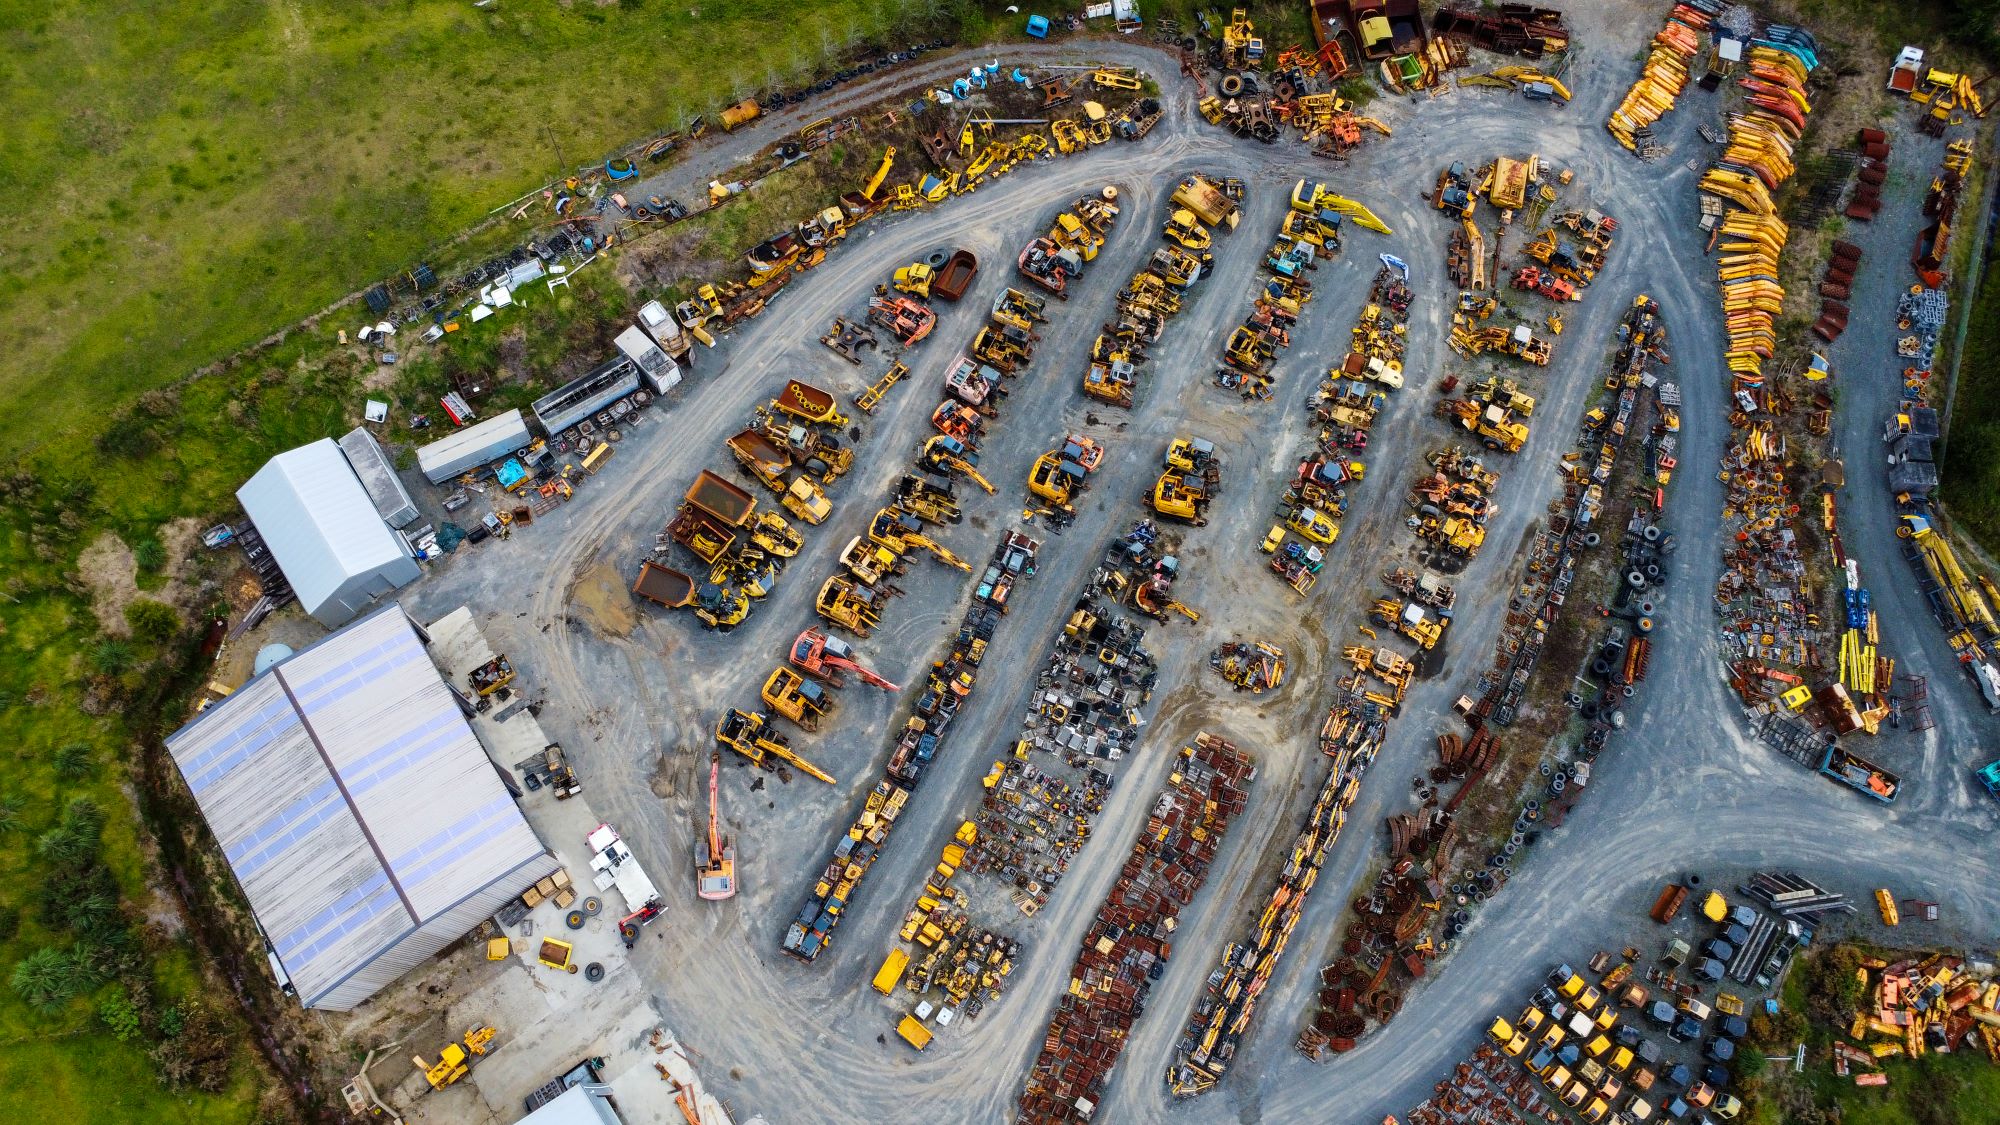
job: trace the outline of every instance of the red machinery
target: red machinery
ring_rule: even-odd
[[[811,628],[799,634],[790,651],[790,662],[802,671],[835,687],[843,686],[843,672],[852,672],[864,683],[890,691],[899,691],[900,687],[860,664],[853,647],[843,640],[831,636],[817,628]]]

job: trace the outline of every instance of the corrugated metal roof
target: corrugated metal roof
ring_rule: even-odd
[[[392,527],[400,529],[416,519],[419,512],[384,449],[371,432],[358,426],[340,439],[338,444],[381,518]]]
[[[533,438],[521,409],[511,409],[504,413],[455,431],[436,441],[417,449],[418,466],[432,483],[440,483],[465,471],[482,465],[509,451],[528,445]]]
[[[276,559],[307,613],[316,613],[351,577],[368,574],[408,556],[406,545],[389,530],[339,446],[329,438],[275,456],[236,492],[239,500]]]
[[[614,1090],[607,1084],[585,1083],[570,1087],[561,1094],[533,1111],[521,1121],[519,1125],[622,1125],[622,1119],[609,1100]]]
[[[545,851],[501,782],[401,608],[392,604],[279,664],[169,737],[166,743],[282,962],[307,1006],[406,936]]]

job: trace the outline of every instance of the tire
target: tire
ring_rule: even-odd
[[[1595,532],[1590,532],[1585,535],[1584,540],[1584,546],[1588,548],[1594,548],[1600,545],[1601,541],[1601,536]]]
[[[1648,542],[1656,542],[1660,539],[1662,532],[1658,525],[1650,525],[1645,528],[1643,535],[1644,539]]]
[[[605,975],[605,970],[602,964],[597,962],[591,962],[584,968],[583,973],[586,980],[593,983],[601,981]]]
[[[1242,93],[1244,84],[1241,75],[1231,74],[1223,77],[1219,84],[1219,92],[1226,97],[1235,97]]]
[[[581,930],[586,923],[586,914],[581,910],[571,910],[565,914],[565,925],[572,930]]]
[[[601,913],[603,901],[595,896],[590,896],[583,899],[582,910],[586,916],[594,917]]]

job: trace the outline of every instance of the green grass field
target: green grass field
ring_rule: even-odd
[[[836,0],[802,11],[784,0],[741,0],[699,8],[653,0],[508,0],[483,13],[465,0],[420,0],[374,5],[155,2],[38,4],[0,0],[0,162],[13,189],[0,204],[0,336],[10,348],[0,387],[15,407],[0,444],[0,778],[0,978],[34,949],[82,949],[80,933],[55,914],[44,838],[72,799],[85,796],[107,813],[98,858],[115,883],[153,1001],[140,1032],[118,1039],[97,1012],[119,983],[91,984],[77,998],[38,1011],[0,979],[0,1116],[98,1122],[255,1122],[272,1081],[236,1025],[237,1054],[218,1093],[167,1088],[147,1052],[175,1035],[163,1014],[198,996],[233,1020],[232,1001],[199,977],[191,943],[137,925],[149,888],[144,825],[130,813],[135,747],[185,715],[188,650],[181,644],[137,639],[105,649],[76,571],[78,553],[103,531],[144,546],[174,517],[222,513],[239,483],[273,452],[349,428],[363,367],[326,340],[297,334],[238,371],[150,395],[402,266],[556,172],[555,146],[578,165],[770,82],[797,82],[854,39],[928,11],[926,0]],[[526,363],[550,368],[628,298],[603,270],[522,321],[536,335]],[[437,357],[398,369],[397,390],[414,402],[444,380]],[[64,773],[53,761],[61,747],[88,746],[89,767]],[[141,590],[163,585],[156,561],[136,576]]]
[[[780,0],[731,0],[699,6],[656,0],[507,0],[483,12],[466,0],[419,0],[363,5],[167,0],[0,0],[0,162],[12,187],[0,201],[0,338],[11,342],[0,386],[19,422],[0,429],[0,458],[44,443],[93,434],[106,405],[173,381],[418,258],[425,250],[557,171],[556,148],[575,166],[768,83],[800,79],[849,42],[924,12],[927,0],[832,0],[807,6]]]

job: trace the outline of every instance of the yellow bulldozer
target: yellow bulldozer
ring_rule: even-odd
[[[816,597],[815,610],[824,620],[865,639],[878,624],[890,594],[886,590],[860,583],[847,575],[837,574],[826,579]]]
[[[1466,400],[1440,400],[1436,408],[1439,415],[1455,421],[1479,438],[1487,448],[1506,453],[1518,453],[1530,434],[1526,424],[1513,420],[1513,414],[1503,405]]]
[[[1394,599],[1381,599],[1372,606],[1371,615],[1377,623],[1391,628],[1418,644],[1424,650],[1432,650],[1442,637],[1448,618],[1431,619],[1423,605],[1413,602],[1400,602]]]

